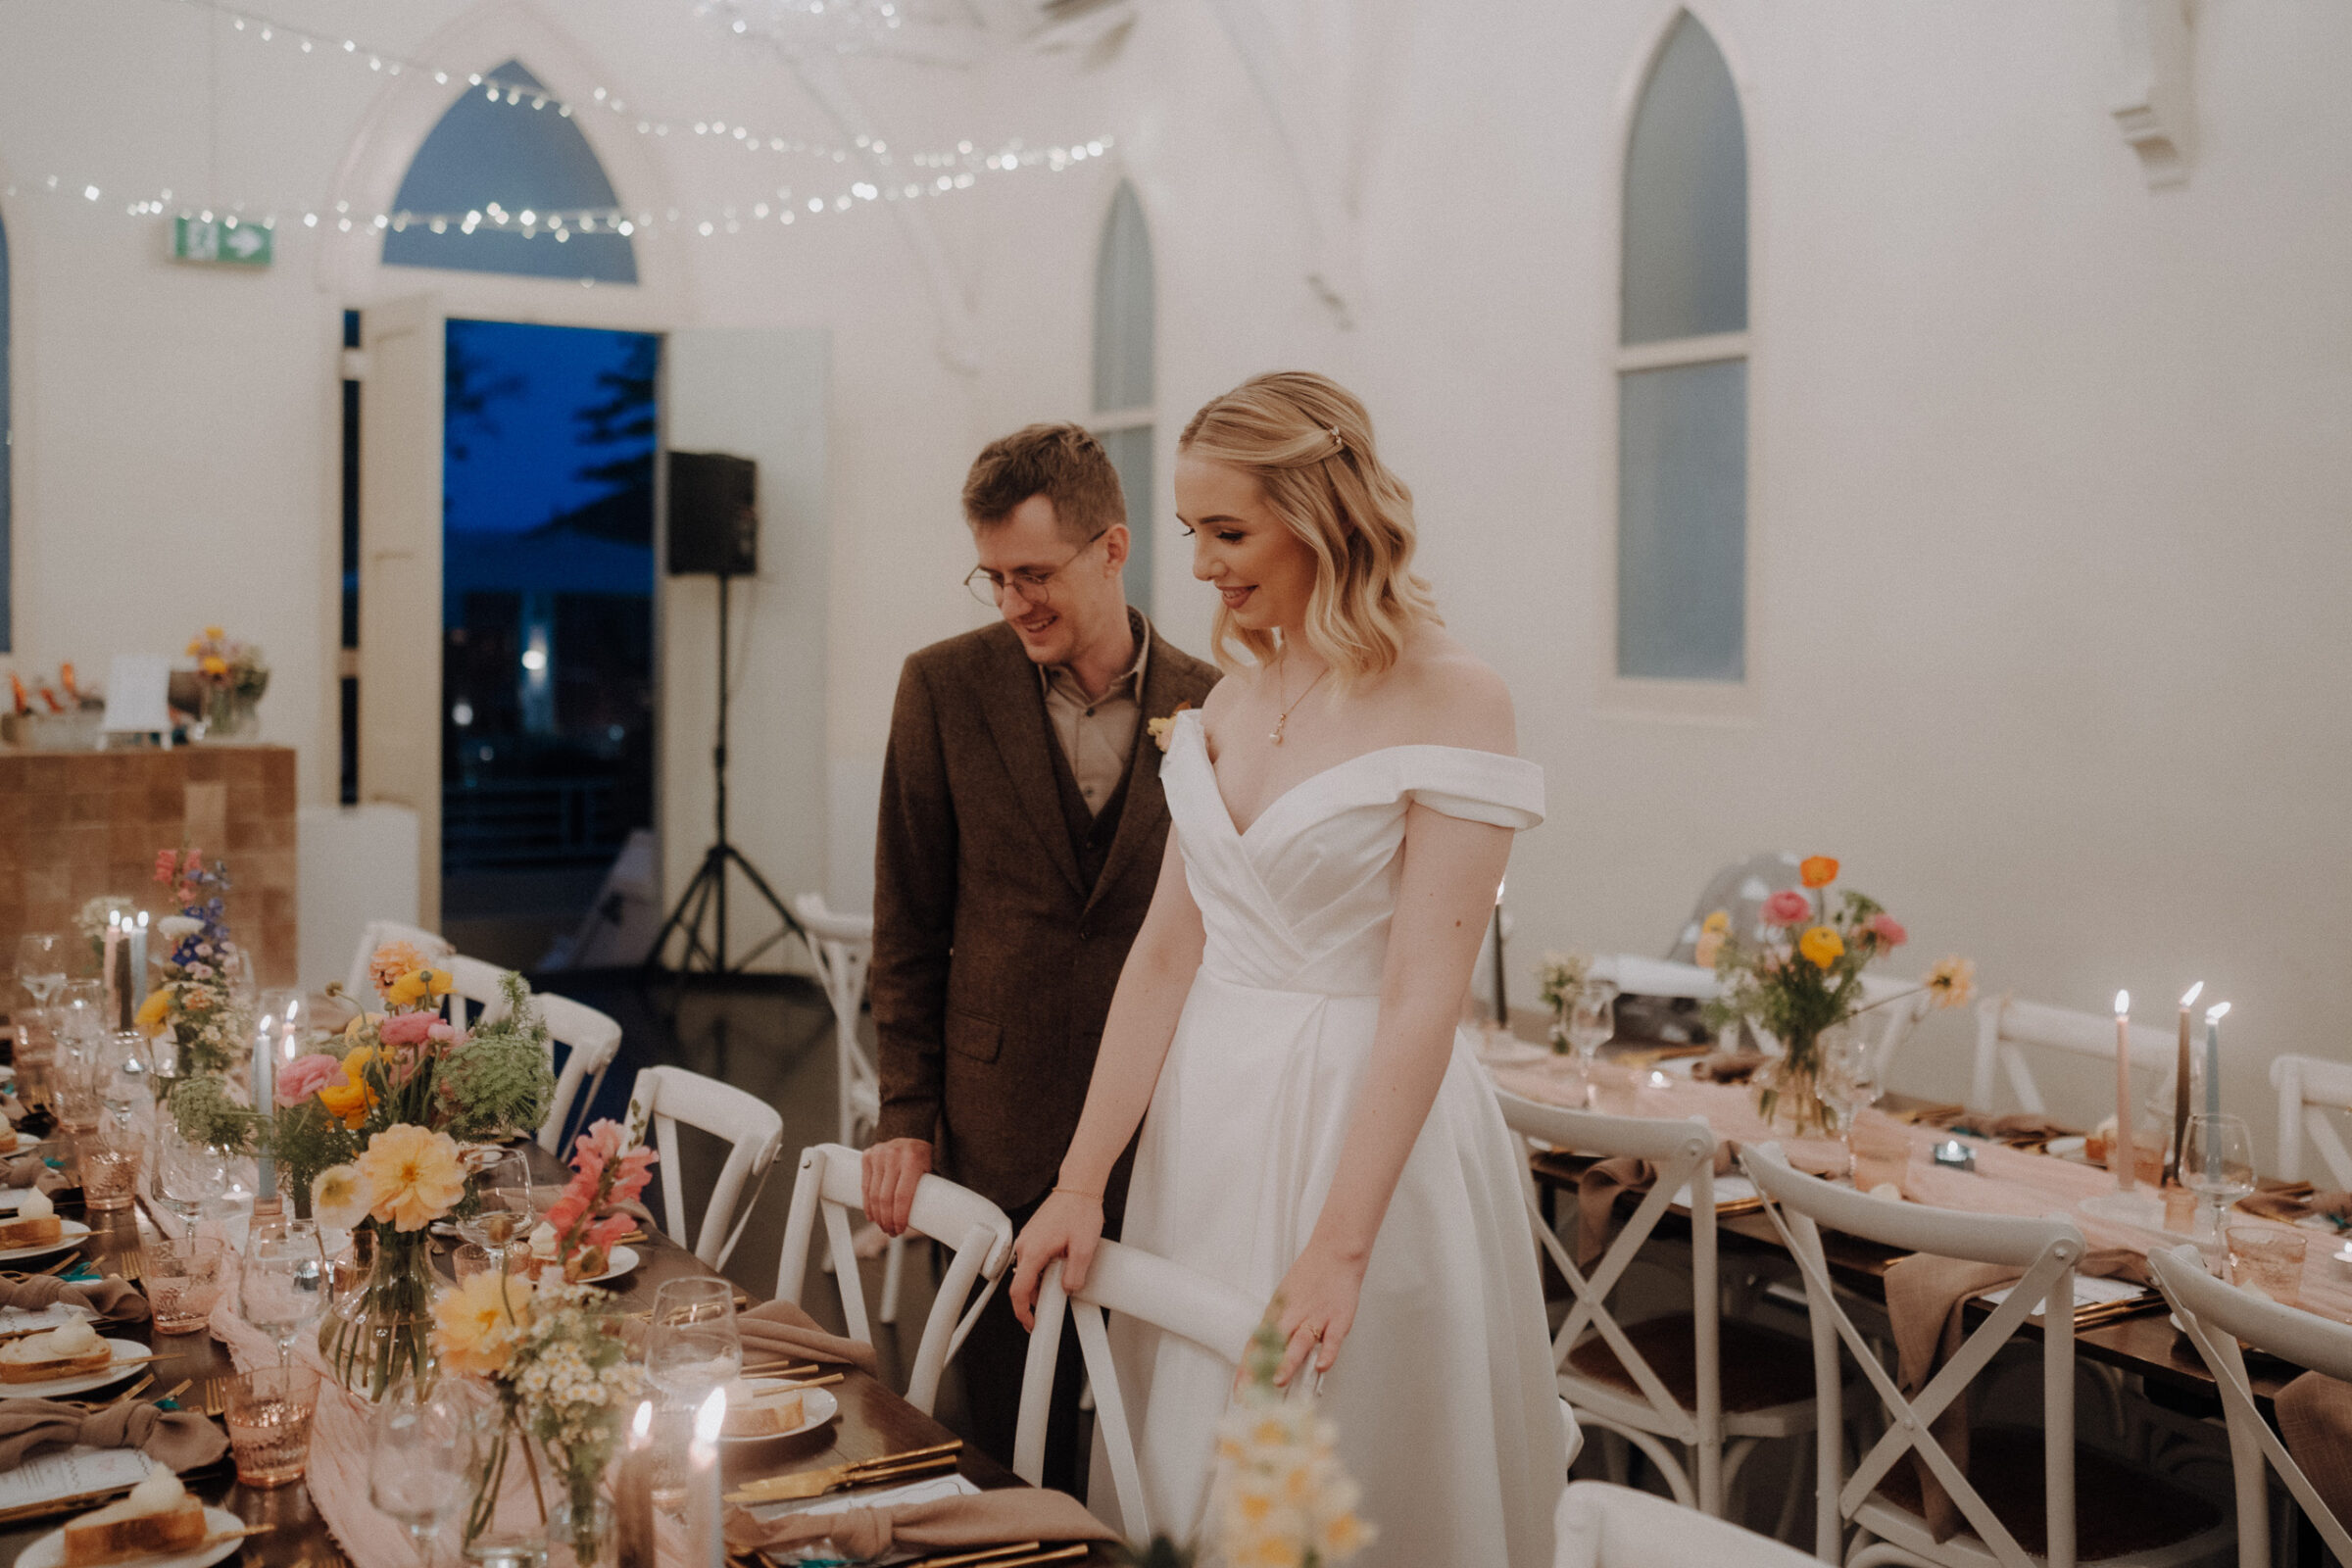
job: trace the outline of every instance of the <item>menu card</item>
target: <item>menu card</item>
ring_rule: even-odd
[[[73,1447],[40,1453],[0,1474],[0,1511],[89,1494],[124,1491],[139,1484],[156,1465],[139,1449],[124,1447],[102,1448],[75,1444]]]

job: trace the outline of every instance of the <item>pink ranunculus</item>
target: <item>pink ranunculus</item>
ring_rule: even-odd
[[[448,1044],[454,1044],[465,1040],[465,1034],[454,1026],[436,1017],[426,1032],[426,1039],[432,1042]]]
[[[323,1086],[340,1079],[342,1063],[336,1058],[323,1053],[313,1053],[298,1056],[279,1070],[274,1083],[275,1103],[282,1108],[300,1104]]]
[[[1883,911],[1872,916],[1866,924],[1866,928],[1877,940],[1880,945],[1887,949],[1897,948],[1907,942],[1907,931],[1898,919]]]
[[[434,1024],[439,1020],[426,1011],[393,1014],[377,1025],[378,1036],[387,1047],[414,1048],[421,1045],[429,1037]]]
[[[1813,917],[1812,902],[1802,893],[1791,889],[1785,889],[1774,893],[1764,901],[1761,910],[1762,916],[1767,923],[1780,926],[1788,926],[1805,922]]]

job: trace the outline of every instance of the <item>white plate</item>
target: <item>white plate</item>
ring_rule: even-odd
[[[2044,1146],[2044,1152],[2053,1156],[2087,1163],[2086,1138],[2078,1135],[2050,1139]]]
[[[37,1382],[0,1383],[0,1397],[51,1397],[98,1389],[119,1381],[153,1357],[149,1347],[125,1340],[106,1339],[101,1342],[109,1347],[114,1359],[110,1366],[95,1372]]]
[[[222,1509],[207,1506],[204,1514],[208,1538],[228,1536],[191,1552],[167,1555],[150,1555],[124,1560],[138,1563],[143,1568],[208,1568],[236,1552],[246,1544],[243,1538],[229,1533],[245,1530],[246,1521]],[[43,1536],[24,1547],[16,1560],[20,1568],[60,1568],[64,1556],[63,1528]]]
[[[816,1388],[803,1391],[803,1422],[799,1426],[778,1432],[739,1437],[722,1435],[722,1444],[733,1445],[762,1444],[810,1432],[830,1421],[839,1413],[838,1399],[830,1389]],[[745,1379],[744,1383],[758,1394],[783,1391],[788,1388],[788,1380],[764,1379]]]
[[[615,1245],[610,1252],[608,1269],[596,1276],[585,1279],[581,1283],[594,1284],[617,1278],[636,1269],[642,1260],[641,1255],[631,1247],[624,1245]]]
[[[0,1262],[33,1258],[55,1254],[77,1245],[92,1234],[91,1228],[82,1222],[67,1219],[61,1221],[61,1237],[57,1242],[14,1249],[0,1250]]]

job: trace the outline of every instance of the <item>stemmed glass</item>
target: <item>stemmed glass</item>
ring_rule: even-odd
[[[1578,1054],[1587,1105],[1592,1104],[1595,1098],[1593,1071],[1598,1050],[1615,1035],[1613,1005],[1619,992],[1613,980],[1588,978],[1578,989],[1568,1016],[1567,1039]]]
[[[157,1116],[154,1190],[157,1200],[186,1221],[191,1230],[208,1202],[223,1195],[227,1184],[226,1157],[220,1149],[182,1137],[172,1117],[166,1112]]]
[[[44,1006],[66,985],[68,977],[68,947],[66,937],[56,933],[25,933],[20,937],[17,957],[17,970],[20,981],[37,1006]]]
[[[732,1382],[741,1374],[742,1343],[735,1315],[732,1284],[725,1279],[691,1278],[667,1280],[659,1286],[652,1310],[647,1348],[647,1372],[654,1385],[679,1405],[693,1406],[714,1389]]]
[[[1823,1037],[1822,1068],[1816,1081],[1819,1097],[1838,1115],[1846,1154],[1846,1175],[1852,1181],[1856,1171],[1854,1141],[1855,1123],[1861,1112],[1873,1106],[1883,1091],[1878,1076],[1878,1056],[1872,1043],[1858,1031],[1848,1026],[1832,1030]]]
[[[280,1366],[288,1364],[295,1336],[319,1319],[329,1302],[329,1272],[315,1222],[289,1220],[279,1229],[256,1232],[247,1243],[240,1275],[240,1313],[246,1322],[276,1341]]]
[[[105,1016],[103,985],[95,980],[73,980],[63,986],[55,1012],[59,1034],[70,1040],[82,1043],[101,1038],[116,1027],[116,1020]]]
[[[412,1382],[389,1392],[377,1405],[371,1424],[370,1500],[376,1509],[406,1525],[421,1563],[432,1561],[432,1541],[443,1523],[464,1505],[476,1456],[476,1414],[448,1383],[428,1393]]]
[[[2195,1114],[2188,1120],[2180,1171],[2183,1185],[2204,1198],[2211,1210],[2213,1233],[2218,1243],[2222,1237],[2223,1217],[2228,1206],[2257,1190],[2250,1134],[2242,1118],[2230,1114]]]
[[[519,1150],[500,1150],[475,1156],[467,1177],[468,1195],[475,1200],[469,1212],[464,1212],[457,1222],[461,1234],[489,1252],[494,1269],[503,1273],[507,1268],[510,1248],[529,1231],[535,1219],[534,1198],[527,1159]]]

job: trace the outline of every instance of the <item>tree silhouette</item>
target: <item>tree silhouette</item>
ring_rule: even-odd
[[[452,321],[447,332],[445,353],[444,428],[446,462],[463,463],[471,455],[468,440],[500,435],[501,427],[488,411],[497,400],[517,397],[527,388],[527,378],[517,372],[493,374],[497,363],[472,349],[467,323]]]

